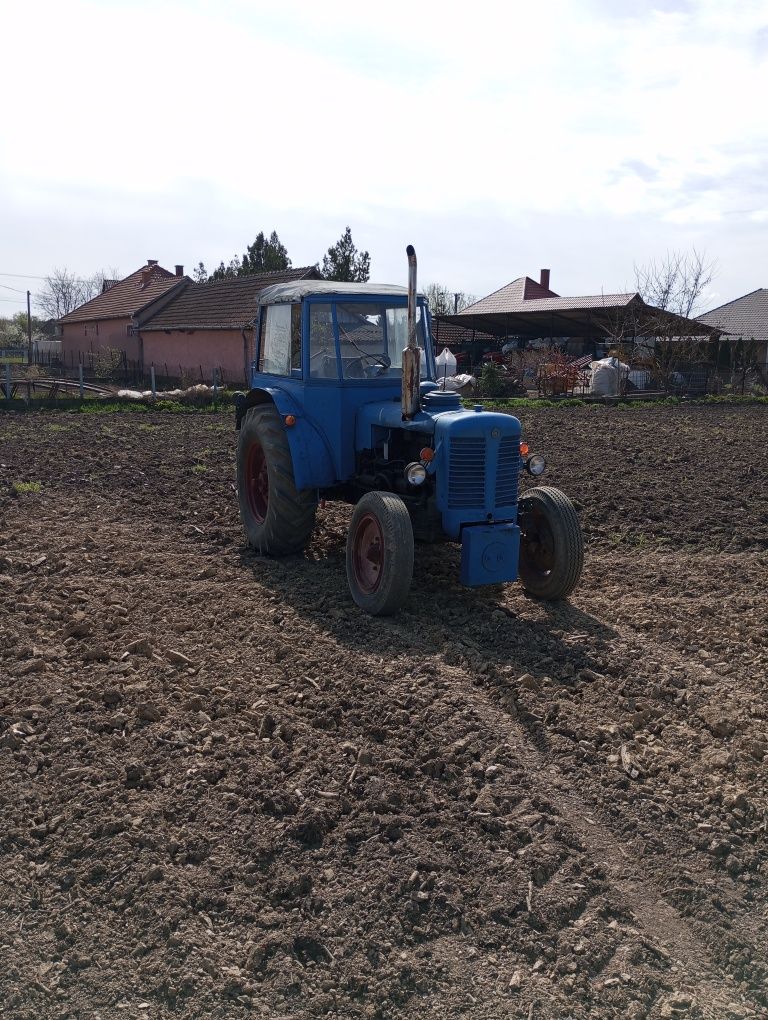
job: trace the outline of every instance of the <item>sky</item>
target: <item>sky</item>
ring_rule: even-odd
[[[384,5],[345,0],[262,2],[258,0],[61,0],[0,4],[0,87],[0,315],[14,314],[56,266],[84,276],[117,267],[125,276],[153,257],[169,268],[180,262],[189,272],[201,259],[209,269],[243,251],[259,231],[277,231],[295,266],[318,262],[349,224],[357,247],[370,251],[375,281],[405,283],[407,243],[417,247],[420,286],[433,281],[480,297],[520,276],[551,268],[551,287],[564,296],[634,290],[634,266],[693,246],[717,265],[702,311],[768,284],[765,238],[768,226],[768,0],[583,0],[442,2],[393,0]]]

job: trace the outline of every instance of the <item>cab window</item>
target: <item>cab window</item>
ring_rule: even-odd
[[[310,377],[324,379],[338,379],[335,340],[333,326],[332,305],[324,303],[311,303],[310,307],[309,338],[309,357]]]
[[[292,331],[291,326],[292,308],[290,304],[269,305],[262,310],[261,320],[258,371],[276,375],[290,375],[292,358]]]

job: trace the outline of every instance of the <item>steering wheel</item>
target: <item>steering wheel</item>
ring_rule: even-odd
[[[367,361],[372,361],[379,366],[379,371],[375,374],[380,375],[391,367],[392,362],[388,354],[384,353],[362,353],[359,357],[350,361],[344,374],[346,377],[357,378],[366,378],[368,367],[365,363]],[[360,375],[350,375],[349,369],[353,366],[359,366],[360,370]]]

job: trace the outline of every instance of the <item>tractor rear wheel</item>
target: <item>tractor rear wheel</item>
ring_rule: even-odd
[[[303,550],[314,528],[316,506],[315,493],[310,490],[298,491],[295,486],[291,453],[284,426],[274,404],[262,404],[251,408],[242,418],[237,451],[237,479],[240,514],[248,543],[262,553],[279,556]]]
[[[356,604],[371,615],[391,615],[401,608],[408,596],[413,574],[414,542],[412,525],[406,506],[400,497],[389,492],[373,491],[364,495],[355,507],[347,539],[346,564],[348,583],[352,597]]]
[[[571,500],[556,487],[543,486],[530,489],[520,498],[518,520],[521,531],[519,574],[523,586],[528,593],[543,600],[554,601],[566,598],[577,586],[583,568],[583,538],[579,520]]]

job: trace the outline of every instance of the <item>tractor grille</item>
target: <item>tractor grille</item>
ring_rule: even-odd
[[[495,498],[495,507],[510,506],[516,503],[517,497],[519,474],[519,462],[520,456],[519,449],[520,439],[513,437],[503,437],[500,442],[499,458],[497,472]]]
[[[485,437],[459,437],[452,440],[449,455],[448,504],[451,509],[468,508],[483,508],[485,503]]]

